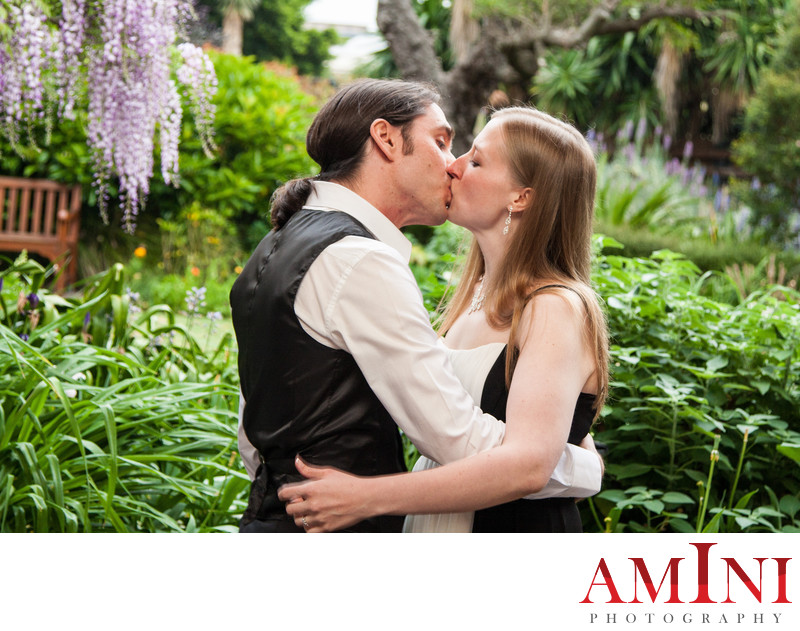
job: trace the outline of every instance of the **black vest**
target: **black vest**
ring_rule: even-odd
[[[277,496],[278,486],[302,479],[294,467],[294,456],[299,454],[311,464],[332,466],[359,475],[380,475],[405,471],[401,439],[395,423],[368,385],[351,354],[319,344],[302,329],[293,309],[299,285],[314,260],[326,247],[349,235],[375,239],[365,227],[346,213],[302,209],[279,230],[271,232],[261,241],[233,286],[230,295],[233,323],[239,349],[238,365],[242,391],[246,402],[243,420],[246,436],[259,451],[262,464],[252,485],[248,507],[242,518],[242,528],[254,520],[277,523],[275,530],[283,531],[295,529]],[[400,531],[403,518],[387,516],[363,521],[350,529],[357,531]]]

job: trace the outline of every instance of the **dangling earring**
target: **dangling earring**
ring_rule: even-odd
[[[512,211],[512,207],[510,204],[508,207],[508,211],[509,213],[505,221],[505,225],[503,229],[503,235],[507,235],[509,231],[509,227],[511,222]]]

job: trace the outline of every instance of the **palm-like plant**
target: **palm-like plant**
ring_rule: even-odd
[[[719,20],[717,37],[714,45],[702,47],[702,56],[705,71],[711,74],[712,80],[718,88],[713,105],[713,142],[718,143],[724,138],[732,115],[742,107],[748,97],[753,94],[761,69],[768,65],[775,52],[774,44],[777,33],[777,26],[784,12],[786,0],[731,0],[727,3],[731,11]]]
[[[252,19],[254,11],[259,4],[261,0],[222,0],[221,5],[223,13],[223,39],[222,46],[223,52],[238,55],[242,55],[243,26],[245,22]]]
[[[602,76],[603,59],[587,51],[571,50],[554,50],[549,52],[544,65],[537,74],[531,91],[540,107],[554,115],[559,114],[575,120],[579,124],[585,124],[592,121],[596,103],[595,92]]]
[[[649,51],[650,45],[646,34],[627,33],[621,36],[605,36],[592,38],[584,50],[551,49],[545,58],[545,62],[535,77],[531,92],[536,98],[537,105],[552,113],[564,115],[582,129],[593,127],[611,129],[628,119],[647,118],[654,127],[657,123],[658,106],[650,82],[654,59]]]

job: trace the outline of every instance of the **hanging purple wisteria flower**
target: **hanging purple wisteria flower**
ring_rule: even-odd
[[[12,0],[2,18],[9,41],[0,40],[0,131],[16,148],[22,131],[35,121],[50,121],[54,115],[72,118],[77,107],[85,106],[88,112],[87,139],[93,158],[94,183],[102,215],[106,218],[111,178],[118,178],[124,225],[131,233],[148,194],[154,166],[155,133],[159,133],[163,179],[168,183],[177,184],[178,154],[182,113],[179,88],[184,89],[206,151],[213,151],[213,103],[217,85],[212,63],[204,51],[190,44],[177,45],[182,25],[192,10],[191,0],[62,0],[60,16],[47,16],[39,3]]]

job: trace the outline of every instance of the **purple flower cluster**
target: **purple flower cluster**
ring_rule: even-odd
[[[179,82],[186,88],[191,110],[205,151],[209,153],[214,149],[213,138],[213,124],[215,113],[215,108],[212,102],[217,90],[217,81],[213,66],[209,58],[202,49],[189,43],[183,43],[178,46],[184,64],[178,68],[177,75]]]
[[[60,114],[66,118],[73,119],[80,78],[80,65],[75,61],[80,58],[84,42],[86,22],[85,17],[85,0],[62,0],[62,15],[59,25],[61,52],[61,59],[60,72],[62,84],[62,88],[59,92]]]
[[[46,111],[45,94],[47,88],[45,71],[58,57],[57,39],[48,26],[45,14],[37,3],[24,3],[22,8],[12,5],[7,8],[11,36],[7,47],[0,47],[0,114],[2,118],[4,130],[12,144],[16,145],[19,138],[19,127],[22,122],[45,118]]]
[[[192,288],[186,291],[186,296],[185,300],[187,308],[188,314],[192,316],[199,314],[201,310],[205,308],[206,304],[205,300],[207,291],[206,287],[200,287],[198,288]]]
[[[61,116],[72,117],[81,95],[82,76],[85,71],[88,106],[87,140],[93,154],[94,182],[103,216],[107,217],[108,186],[112,177],[117,176],[126,229],[133,231],[138,213],[145,203],[154,166],[155,133],[158,129],[162,153],[162,175],[167,183],[177,183],[179,142],[182,113],[178,84],[184,87],[206,151],[211,152],[214,109],[211,101],[218,86],[211,61],[202,50],[189,44],[180,44],[177,55],[172,55],[179,31],[191,9],[191,0],[62,0],[62,13],[57,23],[50,23],[38,3],[26,2],[8,9],[10,41],[0,43],[0,129],[16,146],[21,123],[41,119],[48,120],[55,101]]]
[[[165,0],[161,2],[135,2],[128,0],[105,0],[99,22],[103,46],[89,50],[89,119],[87,133],[95,161],[96,186],[101,194],[101,212],[106,212],[108,178],[113,171],[119,176],[121,200],[124,211],[123,221],[130,232],[134,229],[136,216],[146,200],[153,171],[154,132],[170,94],[170,47],[175,39],[176,0]]]

